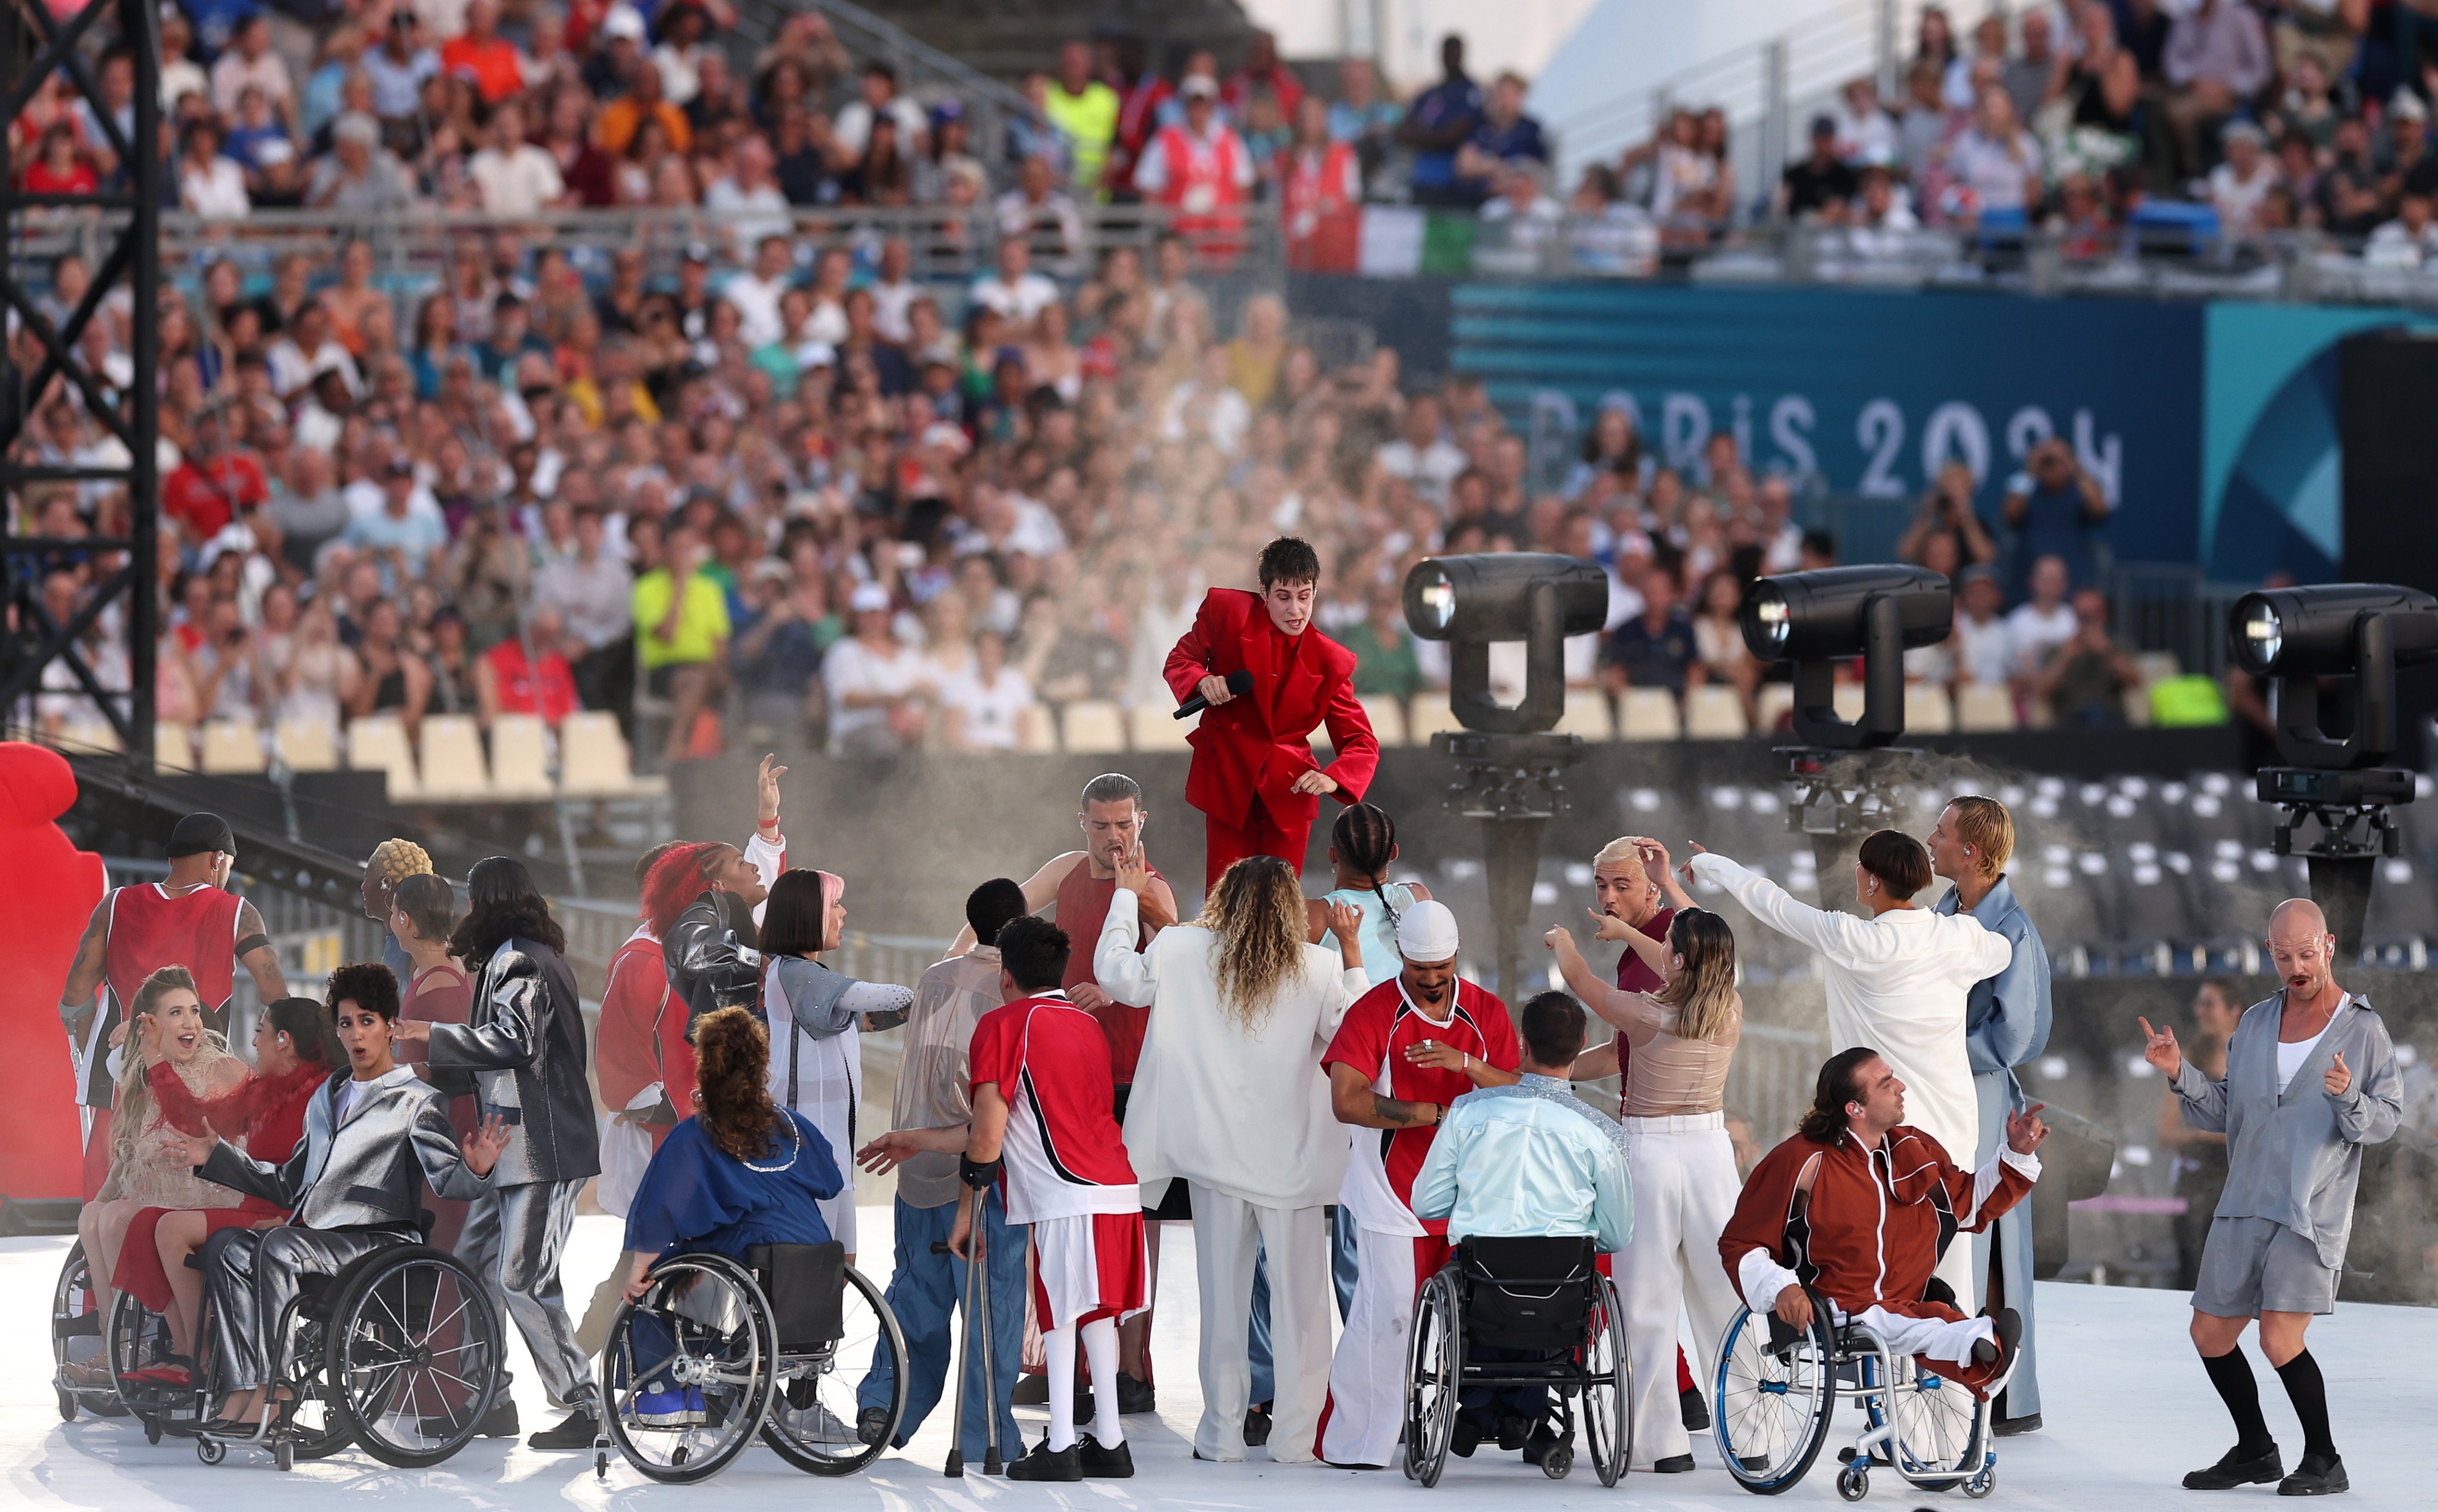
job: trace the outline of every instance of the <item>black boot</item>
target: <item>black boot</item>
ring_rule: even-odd
[[[1088,1433],[1080,1437],[1077,1449],[1080,1470],[1084,1478],[1108,1479],[1130,1478],[1136,1473],[1129,1446],[1122,1441],[1114,1446],[1104,1447]]]
[[[574,1452],[591,1449],[599,1433],[597,1419],[590,1407],[579,1406],[556,1426],[529,1434],[525,1442],[529,1449],[545,1451]]]
[[[1084,1478],[1077,1445],[1071,1445],[1061,1450],[1050,1450],[1046,1436],[1034,1450],[1006,1466],[1006,1477],[1013,1481],[1078,1482]]]
[[[2273,1442],[2264,1452],[2252,1453],[2240,1445],[2231,1450],[2211,1467],[2188,1473],[2182,1479],[2183,1488],[2199,1490],[2225,1490],[2248,1485],[2280,1481],[2283,1475],[2282,1462]]]
[[[1711,1429],[1711,1420],[1706,1402],[1698,1387],[1692,1387],[1680,1392],[1680,1416],[1683,1427],[1689,1433],[1701,1433]]]
[[[1260,1447],[1266,1444],[1270,1435],[1273,1420],[1268,1405],[1257,1404],[1247,1410],[1244,1422],[1244,1440],[1247,1447]]]
[[[2299,1463],[2294,1473],[2284,1478],[2279,1486],[2279,1494],[2286,1496],[2315,1496],[2332,1494],[2349,1490],[2349,1483],[2340,1456],[2306,1453]]]

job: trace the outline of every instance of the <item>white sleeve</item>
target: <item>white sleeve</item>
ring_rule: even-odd
[[[1157,986],[1148,953],[1136,950],[1139,930],[1137,897],[1129,888],[1113,888],[1110,905],[1094,952],[1093,966],[1097,983],[1112,999],[1137,1008],[1152,1006]]]
[[[765,840],[757,829],[741,847],[745,859],[755,868],[766,894],[786,867],[786,841],[783,833],[773,840]],[[753,906],[752,917],[757,927],[762,923],[768,900]]]
[[[1234,177],[1238,188],[1249,188],[1257,179],[1257,168],[1249,147],[1240,135],[1237,139],[1237,151],[1232,155],[1236,166]]]
[[[1149,195],[1156,195],[1166,189],[1168,150],[1164,132],[1157,132],[1146,145],[1135,167],[1133,181],[1136,189]]]
[[[1860,932],[1875,927],[1867,922],[1841,912],[1821,909],[1796,900],[1767,877],[1722,855],[1705,852],[1692,856],[1690,866],[1696,876],[1722,887],[1762,923],[1822,952],[1847,959],[1854,959],[1864,940]]]
[[[1970,920],[1973,926],[1970,981],[1977,982],[2005,971],[2012,964],[2015,944],[2005,936],[1981,924],[1978,920]]]
[[[1776,1263],[1765,1249],[1755,1247],[1743,1256],[1738,1266],[1739,1283],[1748,1309],[1756,1314],[1770,1311],[1780,1292],[1788,1286],[1800,1286],[1800,1278],[1792,1271]]]
[[[1975,1171],[1973,1181],[1971,1214],[1976,1220],[1983,1204],[2002,1181],[2002,1164],[2023,1172],[2029,1181],[2037,1182],[2042,1167],[2037,1155],[2017,1152],[2002,1139],[1997,1153]]]

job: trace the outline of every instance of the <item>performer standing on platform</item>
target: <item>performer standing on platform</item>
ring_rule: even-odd
[[[1194,750],[1185,793],[1189,802],[1206,815],[1206,891],[1236,859],[1252,854],[1278,854],[1300,872],[1320,794],[1334,794],[1342,804],[1361,800],[1377,766],[1379,746],[1351,685],[1354,655],[1312,626],[1320,572],[1316,553],[1301,538],[1282,537],[1269,543],[1259,558],[1260,593],[1211,589],[1166,661],[1165,677],[1181,703],[1198,695],[1209,704],[1190,739]],[[1326,769],[1316,765],[1308,741],[1314,730],[1325,724],[1335,756]],[[1239,674],[1250,676],[1249,691],[1238,695],[1228,684]]]
[[[434,870],[427,852],[411,840],[394,836],[378,845],[366,862],[361,886],[364,913],[383,927],[381,962],[390,968],[405,993],[417,969],[409,949],[390,932],[398,888],[410,876],[433,874]]]
[[[2005,873],[2016,838],[2010,814],[1996,799],[1967,794],[1947,805],[1927,843],[1934,873],[1954,885],[1933,907],[1935,914],[1968,914],[2012,946],[2008,966],[1973,985],[1967,998],[1966,1039],[1976,1096],[1980,1135],[1976,1163],[1995,1157],[2009,1116],[2028,1105],[2014,1070],[2043,1053],[2052,1027],[2049,960],[2040,935],[2013,893]],[[1973,1275],[1984,1284],[1980,1300],[1992,1309],[2012,1308],[2023,1320],[2019,1363],[1993,1407],[1993,1433],[2001,1436],[2035,1432],[2041,1426],[2040,1396],[2036,1375],[2033,1204],[2036,1192],[2001,1215],[1994,1224],[1972,1235]]]
[[[165,966],[182,966],[191,973],[208,1029],[225,1031],[237,964],[245,965],[264,1004],[288,996],[284,975],[255,905],[225,890],[236,859],[233,831],[220,816],[199,812],[180,818],[168,843],[168,874],[163,881],[112,888],[95,907],[60,997],[60,1014],[70,1035],[80,1105],[87,1110],[83,1193],[90,1201],[108,1174],[112,1147],[111,1116],[127,1005],[150,974]],[[108,989],[97,1007],[93,999],[97,987]]]
[[[2333,980],[2334,938],[2320,908],[2307,899],[2289,899],[2273,910],[2267,946],[2282,990],[2246,1011],[2228,1047],[2225,1078],[2213,1081],[2182,1056],[2172,1029],[2152,1030],[2145,1019],[2146,1059],[2174,1082],[2190,1124],[2227,1134],[2229,1173],[2204,1249],[2190,1333],[2238,1429],[2238,1442],[2217,1464],[2184,1476],[2186,1489],[2221,1489],[2281,1479],[2282,1463],[2261,1411],[2254,1373],[2238,1350],[2243,1328],[2256,1316],[2260,1345],[2284,1383],[2304,1430],[2304,1458],[2279,1486],[2285,1496],[2344,1492],[2349,1483],[2333,1441],[2323,1374],[2304,1341],[2312,1315],[2333,1312],[2365,1146],[2392,1138],[2401,1119],[2401,1073],[2380,1015]]]

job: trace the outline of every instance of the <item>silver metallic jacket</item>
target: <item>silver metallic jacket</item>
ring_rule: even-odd
[[[474,986],[468,1023],[433,1025],[428,1062],[435,1072],[468,1072],[483,1115],[498,1115],[510,1126],[511,1139],[491,1177],[495,1187],[581,1180],[600,1172],[598,1139],[587,1073],[586,1033],[575,979],[558,951],[521,936],[502,942],[483,965]]]
[[[277,1167],[254,1159],[222,1140],[198,1169],[203,1178],[295,1210],[294,1224],[323,1230],[413,1225],[418,1218],[425,1183],[443,1197],[468,1201],[486,1190],[486,1183],[464,1165],[443,1095],[406,1066],[398,1066],[370,1081],[359,1083],[345,1121],[336,1121],[337,1094],[349,1079],[334,1076],[315,1092],[308,1108],[304,1136],[288,1161]]]

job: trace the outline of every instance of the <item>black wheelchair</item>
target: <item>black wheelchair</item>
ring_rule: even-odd
[[[906,1405],[908,1372],[903,1335],[881,1292],[845,1261],[842,1243],[753,1246],[745,1262],[711,1251],[672,1254],[654,1264],[641,1296],[622,1303],[611,1322],[600,1377],[604,1437],[595,1446],[596,1477],[607,1477],[611,1447],[646,1478],[674,1485],[704,1481],[728,1467],[757,1436],[790,1465],[815,1475],[851,1474],[877,1459],[897,1431]],[[857,1389],[865,1369],[889,1364],[893,1389],[885,1422],[859,1429]]]
[[[80,1413],[98,1417],[121,1417],[128,1415],[114,1382],[80,1380],[73,1372],[84,1372],[107,1360],[105,1333],[107,1324],[80,1239],[72,1244],[53,1289],[51,1327],[55,1395],[62,1420],[72,1423]]]
[[[1465,1394],[1537,1388],[1543,1406],[1533,1429],[1553,1438],[1540,1452],[1539,1467],[1553,1481],[1571,1473],[1578,1429],[1603,1486],[1614,1486],[1627,1469],[1632,1450],[1631,1380],[1622,1310],[1614,1283],[1598,1271],[1590,1237],[1522,1238],[1472,1237],[1459,1243],[1449,1264],[1426,1281],[1418,1299],[1410,1335],[1403,1467],[1407,1477],[1435,1487],[1446,1468]]]
[[[1936,1491],[1958,1489],[1975,1500],[1988,1496],[1997,1484],[1988,1402],[1957,1382],[1920,1369],[1911,1356],[1893,1354],[1885,1339],[1866,1324],[1838,1318],[1828,1303],[1807,1286],[1814,1318],[1810,1328],[1797,1331],[1775,1314],[1740,1309],[1722,1336],[1713,1408],[1716,1442],[1728,1471],[1746,1489],[1759,1495],[1782,1494],[1805,1478],[1828,1437],[1837,1402],[1849,1399],[1863,1407],[1866,1426],[1852,1446],[1841,1449],[1837,1490],[1846,1502],[1866,1497],[1873,1466],[1888,1468],[1916,1488]]]
[[[498,1314],[479,1276],[452,1255],[418,1242],[403,1242],[362,1255],[333,1275],[301,1276],[299,1294],[274,1321],[268,1349],[272,1394],[283,1403],[274,1423],[247,1434],[210,1432],[211,1407],[229,1391],[206,1363],[186,1385],[156,1382],[134,1375],[170,1353],[167,1322],[128,1292],[117,1294],[103,1339],[118,1400],[139,1422],[151,1444],[166,1434],[194,1438],[203,1464],[219,1465],[231,1446],[263,1450],[286,1471],[297,1461],[328,1457],[354,1444],[385,1465],[422,1468],[446,1461],[471,1441],[504,1378],[504,1342]],[[186,1263],[199,1270],[224,1238],[246,1230],[222,1230]],[[197,1338],[208,1341],[215,1324],[207,1292],[198,1316]]]

